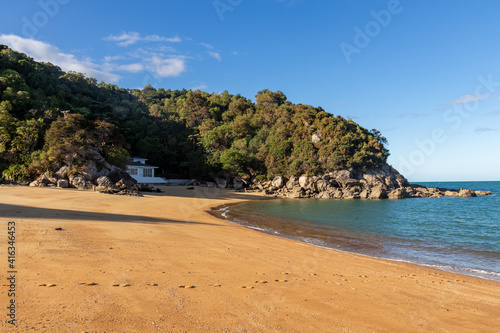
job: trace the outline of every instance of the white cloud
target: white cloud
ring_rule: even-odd
[[[151,57],[146,63],[146,69],[157,75],[162,78],[169,77],[174,77],[178,76],[186,70],[185,60],[181,58],[166,58],[166,59],[156,56]]]
[[[107,62],[119,60],[124,59],[124,57],[119,55],[115,56],[108,56],[104,57],[104,61]]]
[[[493,112],[489,112],[485,114],[483,115],[485,116],[495,116],[500,115],[500,111],[491,111]]]
[[[483,132],[498,131],[498,128],[484,127],[475,127],[474,130],[474,132],[479,133],[479,132]]]
[[[208,52],[210,56],[218,60],[219,61],[223,60],[222,59],[221,55],[219,54],[221,53],[215,52],[210,51]]]
[[[207,48],[207,49],[211,49],[215,48],[211,45],[207,43],[202,42],[199,44]]]
[[[157,35],[148,35],[143,37],[137,32],[128,32],[130,33],[123,32],[120,36],[110,35],[104,38],[104,40],[118,42],[117,45],[124,47],[135,44],[140,41],[153,42],[182,42],[181,38],[177,36],[173,37],[165,37]]]
[[[140,63],[134,63],[132,64],[127,64],[118,66],[117,69],[121,71],[129,72],[134,73],[138,73],[144,71],[144,65]]]
[[[449,103],[449,104],[453,106],[456,105],[470,103],[475,102],[486,99],[490,97],[490,95],[472,94],[470,95],[466,95],[462,96],[458,99]]]
[[[117,83],[121,77],[106,70],[101,70],[99,65],[94,63],[89,59],[81,60],[77,59],[74,55],[62,52],[56,47],[47,43],[42,42],[13,35],[2,34],[0,37],[0,42],[7,45],[16,51],[25,53],[37,61],[44,62],[49,62],[60,67],[63,71],[74,71],[79,72],[91,77],[108,82]]]
[[[204,83],[201,83],[191,88],[191,90],[195,91],[198,90],[205,90],[209,87]]]

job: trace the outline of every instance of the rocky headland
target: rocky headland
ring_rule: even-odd
[[[427,187],[422,185],[412,184],[394,168],[387,164],[380,168],[362,172],[352,169],[335,171],[319,176],[310,177],[306,176],[285,178],[280,175],[269,181],[247,181],[240,179],[234,179],[231,183],[221,178],[216,178],[214,182],[209,182],[201,186],[220,187],[231,187],[239,191],[257,191],[269,196],[283,198],[353,199],[399,199],[419,197],[426,197],[437,198],[445,196],[464,197],[474,197],[478,195],[490,195],[492,191],[476,191],[469,189],[451,189]]]

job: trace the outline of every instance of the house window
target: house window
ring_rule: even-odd
[[[129,169],[130,176],[131,175],[137,175],[137,170],[136,168],[133,168]]]
[[[152,169],[144,169],[143,172],[143,177],[152,177]]]

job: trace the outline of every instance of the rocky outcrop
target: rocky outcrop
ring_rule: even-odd
[[[215,182],[218,188],[226,188],[228,183],[226,179],[224,178],[215,178]]]
[[[42,175],[28,185],[39,187],[44,186],[66,188],[70,187],[85,190],[94,190],[103,193],[130,195],[139,195],[139,188],[136,181],[124,170],[108,163],[95,151],[93,154],[94,159],[88,161],[81,170],[75,173],[74,169],[66,165],[61,166],[53,175],[55,177],[49,177],[46,175]]]
[[[84,170],[81,171],[81,175],[84,176],[87,181],[92,181],[95,177],[98,171],[96,163],[92,160],[88,162],[84,169]]]
[[[84,176],[79,174],[80,175],[77,175],[70,177],[69,182],[70,185],[78,189],[87,189],[91,188],[91,183],[87,181],[85,177]]]
[[[57,187],[64,188],[68,188],[69,186],[69,181],[65,179],[58,179],[56,185]]]
[[[331,172],[320,176],[311,177],[304,175],[300,177],[290,177],[289,179],[279,176],[270,181],[255,182],[247,188],[264,193],[269,196],[287,198],[350,199],[390,199],[394,200],[417,197],[429,197],[436,198],[444,196],[471,197],[478,195],[490,195],[490,191],[474,191],[466,189],[454,190],[427,187],[411,183],[396,170],[388,165],[379,168],[370,170],[364,173],[353,169],[348,169]]]

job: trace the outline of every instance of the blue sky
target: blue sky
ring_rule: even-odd
[[[113,1],[40,0],[36,1],[2,1],[0,16],[0,42],[41,61],[51,62],[66,70],[75,70],[125,88],[141,88],[147,84],[168,89],[199,89],[211,92],[227,91],[253,99],[259,89],[282,90],[292,102],[320,106],[332,114],[351,118],[368,129],[377,128],[388,138],[391,155],[388,161],[411,181],[500,180],[500,19],[500,2],[491,0],[473,1],[388,0],[382,1],[338,0],[235,0],[179,1]]]

